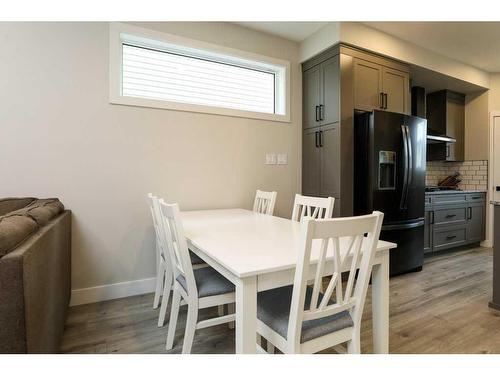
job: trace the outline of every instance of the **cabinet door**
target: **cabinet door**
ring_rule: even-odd
[[[366,61],[359,59],[355,59],[354,64],[354,105],[355,109],[369,111],[376,109],[382,109],[382,102],[381,98],[382,88],[382,66]]]
[[[385,67],[383,69],[382,87],[383,85],[382,91],[384,92],[386,101],[384,109],[391,112],[395,112],[409,114],[409,75],[408,73]]]
[[[303,134],[303,153],[302,157],[303,161],[302,178],[302,194],[307,195],[316,196],[320,196],[320,177],[321,163],[319,143],[319,128],[305,130]]]
[[[468,223],[467,242],[477,242],[485,240],[485,208],[484,203],[476,203],[478,204],[471,203],[468,208]]]
[[[432,214],[433,214],[431,210],[426,210],[425,213],[424,237],[424,254],[431,253],[432,251]]]
[[[321,167],[321,185],[320,192],[321,196],[340,198],[340,127],[338,122],[327,126],[322,126],[320,131]]]
[[[463,103],[458,103],[448,99],[446,106],[446,134],[456,139],[456,143],[451,143],[447,144],[446,157],[447,161],[464,161],[464,137],[465,115],[465,107]]]
[[[322,94],[321,103],[321,125],[328,125],[339,121],[339,98],[340,88],[339,81],[340,83],[339,70],[339,56],[335,56],[321,64],[321,80],[322,86],[321,90]]]
[[[303,73],[303,128],[306,129],[319,126],[319,116],[320,94],[320,64],[308,70]]]

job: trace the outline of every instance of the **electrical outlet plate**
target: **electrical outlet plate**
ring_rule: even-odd
[[[277,161],[276,154],[272,153],[267,153],[266,156],[265,164],[268,165],[273,165],[277,164]]]
[[[287,154],[285,153],[283,154],[278,154],[277,157],[277,164],[280,165],[286,165],[287,163]]]

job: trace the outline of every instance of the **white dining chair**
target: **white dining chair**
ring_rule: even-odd
[[[277,192],[275,191],[270,192],[258,190],[256,192],[253,208],[253,211],[256,212],[269,215],[273,215],[274,211],[275,204],[277,196]]]
[[[156,260],[157,260],[156,269],[157,271],[155,291],[153,305],[154,310],[159,307],[160,298],[162,294],[163,284],[166,269],[168,269],[165,264],[170,259],[165,259],[164,253],[164,249],[162,249],[162,236],[160,232],[159,221],[158,222],[159,217],[156,211],[155,204],[156,197],[152,193],[148,193],[148,201],[153,223],[155,234]]]
[[[321,218],[331,218],[333,214],[333,211],[335,200],[333,197],[324,198],[322,197],[318,197],[304,196],[296,193],[295,197],[292,215],[292,220],[300,222],[302,218],[309,217],[314,219]]]
[[[374,257],[383,219],[382,212],[374,212],[369,215],[348,218],[328,219],[320,219],[304,218],[301,227],[301,239],[293,286],[287,286],[258,293],[258,333],[274,346],[284,353],[313,353],[347,343],[347,353],[360,353],[360,332],[361,320]],[[320,293],[320,288],[327,258],[333,261],[333,274],[325,293]],[[311,262],[311,254],[318,258],[313,286],[308,285]],[[342,271],[347,261],[350,266],[346,283],[342,284]]]
[[[172,349],[173,345],[181,299],[185,301],[188,307],[187,318],[182,351],[183,354],[190,353],[196,329],[206,328],[212,326],[230,322],[235,320],[235,314],[230,314],[201,321],[198,321],[198,310],[205,308],[223,305],[235,302],[235,286],[228,280],[211,267],[193,269],[190,259],[189,252],[180,217],[178,204],[167,204],[160,199],[160,207],[167,240],[167,249],[169,250],[174,277],[174,284],[171,311],[166,344],[166,350]]]
[[[148,199],[153,220],[155,236],[157,263],[157,271],[155,291],[153,306],[155,309],[159,306],[161,298],[161,304],[158,322],[158,328],[164,325],[170,293],[173,287],[173,273],[170,256],[167,250],[167,243],[159,205],[159,198],[149,192]],[[207,263],[190,251],[191,262],[195,268],[200,268],[207,267]]]

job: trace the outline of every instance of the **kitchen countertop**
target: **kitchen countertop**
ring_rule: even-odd
[[[492,200],[491,202],[490,200],[490,204],[500,206],[500,201],[496,201]]]
[[[458,194],[477,193],[487,193],[487,191],[485,190],[437,190],[439,191],[435,191],[425,192],[426,195],[432,195],[451,194]]]

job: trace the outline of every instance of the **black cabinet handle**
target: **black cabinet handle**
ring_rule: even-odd
[[[384,93],[382,92],[380,92],[380,109],[384,109]]]
[[[324,119],[324,105],[320,104],[319,109],[319,115],[320,121],[323,121]]]
[[[431,211],[431,224],[434,224],[434,211]]]
[[[317,123],[319,120],[319,113],[318,115],[319,111],[319,106],[316,106],[315,109],[315,119]]]
[[[319,147],[323,147],[323,131],[319,131]]]
[[[384,93],[384,109],[387,109],[388,107],[388,100],[387,93]]]
[[[319,133],[317,130],[315,133],[315,147],[318,148],[319,146]]]
[[[449,240],[453,239],[457,237],[456,235],[449,235],[445,238],[448,240]]]
[[[471,220],[472,218],[472,207],[468,207],[468,220]]]
[[[456,214],[448,214],[447,213],[446,218],[451,218],[456,216]]]

